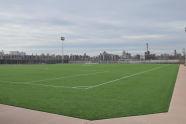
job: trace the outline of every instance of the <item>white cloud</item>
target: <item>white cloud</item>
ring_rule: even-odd
[[[138,40],[145,39],[143,40],[150,39],[154,39],[165,38],[166,36],[167,35],[153,34],[148,34],[144,35],[126,35],[121,37],[124,39],[132,39],[137,40],[140,39]]]
[[[159,0],[154,1],[144,0],[139,1],[129,0],[93,0],[95,1],[80,0],[76,1],[72,0],[52,0],[14,1],[9,0],[5,1],[0,1],[0,49],[2,48],[8,50],[14,49],[15,50],[23,50],[30,53],[35,52],[46,52],[58,53],[60,48],[60,36],[62,35],[66,37],[65,44],[66,49],[69,49],[68,53],[82,53],[88,50],[90,54],[94,54],[98,52],[106,50],[114,52],[121,51],[122,49],[126,49],[133,51],[143,50],[143,46],[147,40],[152,43],[154,47],[163,47],[167,50],[171,48],[176,49],[180,49],[184,46],[185,36],[184,28],[186,20],[185,16],[183,12],[186,10],[184,5],[185,1],[183,0],[179,1],[173,0],[170,2]]]

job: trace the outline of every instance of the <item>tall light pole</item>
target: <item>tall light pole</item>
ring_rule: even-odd
[[[62,44],[61,45],[61,61],[63,65],[64,57],[64,52],[63,47],[63,43],[65,39],[65,37],[61,37]]]
[[[184,59],[184,63],[186,66],[186,53],[185,48],[183,48],[183,53]]]
[[[184,47],[184,51],[185,61],[185,66],[186,64],[186,52]],[[186,31],[186,26],[185,28],[185,33]]]

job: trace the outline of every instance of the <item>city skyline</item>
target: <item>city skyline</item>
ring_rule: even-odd
[[[1,1],[0,8],[0,49],[3,49],[5,52],[10,51],[24,51],[29,54],[42,54],[40,53],[60,54],[61,49],[60,47],[61,43],[60,38],[62,35],[66,38],[64,45],[64,50],[65,54],[81,54],[86,53],[92,56],[100,53],[104,51],[115,54],[120,54],[124,49],[134,55],[138,53],[143,54],[145,50],[145,43],[149,42],[151,51],[156,54],[163,53],[172,53],[175,48],[180,54],[186,45],[186,34],[184,30],[186,19],[184,14],[186,1],[182,0],[160,0],[154,1],[144,0],[138,1],[130,0],[104,0],[100,1],[96,0],[92,1],[88,0],[81,0],[77,1],[67,0],[59,1],[61,0],[45,0],[23,1],[25,0],[15,1],[8,0],[6,1]]]
[[[150,55],[151,54],[152,54],[156,56],[166,55],[171,56],[179,55],[184,56],[185,54],[184,50],[183,48],[181,53],[180,50],[177,50],[175,49],[168,53],[162,53],[158,54],[154,53],[150,50],[146,48],[148,50],[142,52],[144,53],[141,54],[139,53],[133,54],[129,51],[124,50],[120,51],[120,53],[119,54],[113,53],[106,51],[101,52],[95,55],[90,55],[86,53],[78,54],[72,53],[68,54],[64,54],[64,56],[68,56],[75,55],[81,56],[86,55],[91,57],[95,57],[100,55],[101,54],[106,53],[112,55],[123,56],[123,53],[129,54],[131,57],[135,57],[136,55],[145,56],[148,51]],[[62,56],[61,53],[57,54],[53,53],[39,53],[41,54],[35,53],[36,54],[32,53],[30,54],[24,51],[10,51],[4,52],[6,51],[2,50],[0,51],[0,55],[17,55],[15,56],[19,55],[17,56],[33,55],[47,55],[45,56],[49,55],[51,56],[53,55],[58,56]]]
[[[62,55],[49,54],[33,55],[29,55],[24,52],[16,51],[10,51],[9,54],[4,54],[4,52],[2,51],[0,51],[0,64],[56,64],[60,63],[67,64],[89,64],[113,63],[159,63],[170,63],[174,64],[179,63],[184,63],[185,56],[182,54],[176,52],[178,51],[174,50],[174,55],[166,54],[157,55],[150,52],[147,46],[147,52],[146,50],[145,55],[138,55],[140,54],[134,55],[130,55],[132,54],[125,51],[122,52],[122,55],[118,55],[106,52],[106,51],[95,56],[90,56],[85,53],[83,55],[79,55],[75,54],[67,55],[62,56]]]

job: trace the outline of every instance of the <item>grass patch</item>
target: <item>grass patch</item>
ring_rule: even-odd
[[[177,74],[179,65],[139,64],[78,64],[76,65],[71,64],[67,65],[32,65],[10,66],[0,66],[0,103],[10,105],[17,106],[30,109],[43,111],[68,116],[91,120],[95,120],[102,119],[119,117],[139,115],[166,112],[168,111]],[[134,76],[117,80],[124,77],[136,74],[136,72],[140,74]],[[88,89],[87,88],[98,85],[101,84],[105,84]],[[112,81],[111,83],[104,83]],[[145,73],[139,73],[144,71]]]

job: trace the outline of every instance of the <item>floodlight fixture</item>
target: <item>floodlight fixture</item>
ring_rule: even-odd
[[[61,37],[61,40],[64,41],[65,39],[65,37]]]
[[[64,48],[62,47],[64,47],[63,43],[65,39],[65,37],[61,37],[62,44],[61,45],[61,62],[63,65],[64,61]]]

